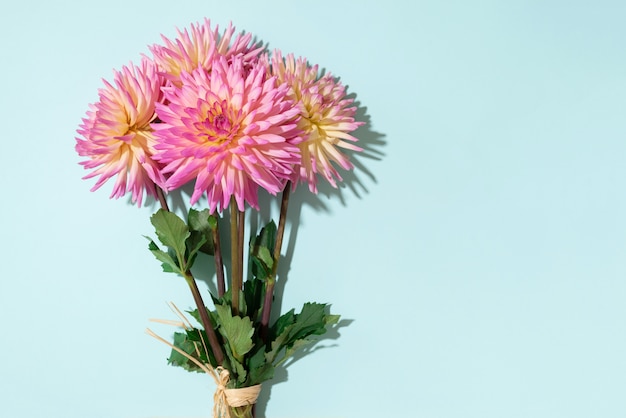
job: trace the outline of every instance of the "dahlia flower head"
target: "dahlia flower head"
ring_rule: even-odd
[[[164,76],[171,82],[177,86],[181,85],[181,74],[190,73],[200,67],[207,71],[211,70],[213,61],[218,57],[224,57],[228,60],[239,55],[245,62],[256,61],[264,48],[259,44],[252,44],[252,35],[242,33],[235,36],[235,28],[230,24],[221,35],[217,26],[213,30],[209,19],[205,19],[203,23],[192,24],[189,30],[177,30],[178,37],[172,40],[162,35],[163,45],[156,44],[149,47],[155,62]]]
[[[290,97],[298,104],[300,111],[299,127],[303,130],[304,139],[299,145],[301,153],[301,161],[295,168],[293,181],[308,184],[310,191],[316,194],[318,175],[324,178],[335,188],[342,179],[333,164],[350,171],[353,167],[348,156],[340,150],[363,151],[360,147],[356,146],[357,138],[349,134],[363,124],[354,119],[357,108],[353,105],[353,99],[346,97],[345,87],[329,73],[319,77],[318,65],[310,66],[303,57],[296,59],[292,53],[283,58],[280,50],[275,50],[272,59],[271,71],[278,77],[279,82],[287,83],[290,87]]]
[[[200,67],[191,73],[181,73],[181,87],[169,86],[163,89],[167,104],[157,103],[157,114],[162,123],[153,124],[157,141],[153,158],[164,165],[163,171],[168,177],[164,185],[165,190],[173,190],[195,179],[194,191],[191,198],[192,205],[206,193],[210,211],[225,209],[233,196],[240,211],[245,209],[245,203],[257,208],[257,192],[259,185],[272,194],[280,192],[292,175],[294,165],[300,162],[300,151],[296,144],[301,141],[301,131],[298,127],[299,110],[295,102],[288,98],[289,87],[285,84],[277,84],[276,77],[267,77],[265,64],[262,59],[255,63],[245,65],[243,58],[238,55],[229,61],[223,56],[213,60],[211,73]]]
[[[113,84],[104,80],[105,86],[99,90],[99,101],[91,106],[77,131],[82,138],[76,138],[76,150],[79,155],[88,159],[80,163],[86,169],[93,170],[83,178],[99,177],[91,191],[97,190],[108,180],[115,177],[111,198],[120,198],[130,191],[133,202],[141,205],[144,192],[156,198],[156,185],[164,181],[158,163],[152,159],[155,141],[151,124],[156,119],[155,104],[161,100],[163,80],[153,62],[144,58],[138,67],[132,64],[123,67],[121,71],[115,71]]]
[[[335,165],[347,170],[353,167],[343,150],[361,151],[354,143],[358,140],[349,133],[362,125],[354,119],[353,100],[346,97],[345,88],[329,74],[319,77],[318,66],[309,66],[304,58],[284,57],[275,49],[271,59],[259,44],[253,44],[251,34],[236,34],[231,24],[222,34],[206,20],[183,31],[177,30],[177,39],[162,38],[164,44],[149,46],[153,59],[143,57],[139,66],[131,64],[114,73],[114,83],[104,81],[105,87],[99,90],[99,101],[91,105],[77,132],[76,152],[87,159],[80,164],[92,171],[83,178],[99,177],[91,191],[99,188],[110,179],[115,178],[111,197],[118,198],[131,192],[133,202],[141,205],[144,192],[156,198],[158,189],[170,192],[194,181],[191,205],[206,197],[210,211],[222,211],[233,200],[242,211],[247,204],[258,209],[258,187],[277,195],[290,180],[294,187],[299,183],[306,183],[312,192],[317,193],[317,177],[324,177],[334,188],[341,179]]]

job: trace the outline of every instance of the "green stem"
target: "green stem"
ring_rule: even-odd
[[[214,330],[212,322],[208,314],[195,280],[190,272],[186,272],[185,279],[190,289],[197,307],[201,320],[203,326],[207,335],[211,349],[219,366],[223,364],[224,359],[224,355]],[[163,190],[155,184],[157,197],[163,210],[170,212]],[[179,255],[180,258],[183,255]]]
[[[254,404],[251,405],[249,405],[238,407],[229,407],[231,415],[235,418],[252,418],[255,416],[254,411]]]
[[[222,253],[221,248],[221,242],[219,234],[219,226],[217,221],[219,218],[215,214],[216,220],[215,227],[211,228],[213,244],[214,248],[214,257],[216,266],[216,270],[218,293],[218,297],[222,297],[225,292],[225,285],[224,270]]]
[[[243,226],[238,224],[239,220],[239,213],[234,196],[232,196],[230,204],[230,222],[231,244],[231,299],[232,301],[231,306],[233,315],[239,315],[239,291],[242,287],[241,278],[242,276],[240,270],[242,268],[239,257],[239,229]]]
[[[158,199],[163,210],[169,212],[169,208],[163,191],[160,187],[155,184],[157,199]]]
[[[277,237],[273,255],[274,259],[272,274],[275,278],[279,261],[286,223],[287,214],[290,195],[291,184],[288,180],[282,195],[279,223],[277,231]]]
[[[189,286],[196,304],[202,324],[209,340],[209,344],[214,355],[218,365],[222,365],[224,360],[224,355],[216,335],[213,325],[203,301],[195,280],[189,271],[185,277],[185,278]]]
[[[277,230],[276,242],[274,248],[272,272],[267,279],[265,291],[264,302],[260,327],[261,338],[267,343],[269,325],[275,282],[284,234],[291,188],[291,182],[288,181],[283,191],[282,195],[279,222]]]
[[[243,261],[244,245],[245,219],[245,211],[238,211],[238,225],[237,248],[237,261],[239,264],[239,277],[238,281],[240,290],[243,289],[243,279],[244,265]]]

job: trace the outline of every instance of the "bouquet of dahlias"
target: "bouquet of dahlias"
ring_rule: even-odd
[[[140,207],[145,193],[159,201],[161,208],[150,217],[159,243],[149,239],[149,249],[162,265],[163,270],[181,276],[190,288],[196,308],[187,312],[200,324],[196,327],[179,311],[181,329],[170,342],[148,331],[171,347],[170,364],[192,371],[206,372],[217,380],[214,416],[252,416],[261,383],[272,378],[276,366],[338,322],[338,316],[329,314],[327,304],[306,303],[298,313],[292,309],[271,323],[272,305],[290,192],[303,183],[315,194],[319,175],[336,188],[339,167],[348,170],[353,167],[342,150],[360,151],[350,133],[362,124],[354,119],[356,108],[343,87],[331,74],[319,75],[318,67],[309,65],[305,59],[266,50],[262,44],[254,44],[250,34],[236,34],[232,24],[222,33],[207,20],[181,32],[174,41],[163,36],[163,43],[149,47],[153,58],[143,57],[138,65],[130,64],[115,72],[113,83],[105,82],[78,130],[76,149],[89,173],[85,178],[99,177],[91,190],[99,189],[108,179],[115,178],[111,197],[119,198],[130,192],[132,201]],[[248,263],[244,265],[245,210],[258,208],[259,188],[281,198],[279,223],[269,222],[249,240]],[[215,291],[209,293],[212,308],[207,306],[191,270],[200,253],[213,257],[215,264]],[[168,209],[167,197],[187,184],[193,184],[189,209],[183,219]],[[229,281],[226,276],[220,228],[224,222],[228,225],[230,257]]]

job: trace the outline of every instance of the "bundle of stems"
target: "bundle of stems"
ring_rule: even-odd
[[[245,211],[239,210],[233,196],[230,205],[231,270],[230,287],[232,300],[231,307],[233,315],[239,315],[240,299],[239,301],[240,292],[243,288],[244,257]],[[279,261],[285,229],[290,196],[291,182],[288,181],[283,190],[281,200],[279,221],[274,249],[272,269],[271,273],[265,282],[263,304],[259,332],[262,340],[267,343],[269,324]],[[202,325],[207,335],[210,349],[218,365],[222,365],[224,361],[224,353],[221,347],[212,321],[209,315],[193,274],[188,269],[184,277],[191,292],[199,314]],[[226,283],[219,228],[217,223],[212,230],[218,297],[224,296],[226,289]],[[163,191],[156,185],[158,199],[162,209],[169,212],[169,208]]]

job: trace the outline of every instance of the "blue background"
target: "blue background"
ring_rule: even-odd
[[[329,303],[349,324],[339,329],[340,338],[321,342],[324,347],[295,362],[264,388],[260,407],[268,418],[357,417],[483,418],[626,417],[626,282],[625,158],[626,60],[624,53],[626,4],[619,1],[262,1],[26,1],[6,3],[0,16],[2,145],[0,226],[3,258],[0,286],[0,415],[7,417],[85,418],[210,417],[214,384],[204,375],[191,375],[165,364],[168,348],[144,334],[146,325],[167,336],[172,330],[149,323],[148,318],[172,318],[165,302],[173,301],[183,309],[193,304],[183,281],[164,273],[146,249],[151,206],[138,209],[125,200],[109,201],[110,184],[93,194],[73,149],[75,131],[104,78],[111,80],[112,70],[137,59],[154,42],[206,17],[223,27],[230,22],[274,47],[303,56],[341,78],[360,105],[359,115],[369,124],[358,132],[367,153],[355,157],[357,168],[338,192],[324,187],[317,199],[302,192],[294,194],[290,220],[300,223],[289,239],[288,278],[281,301],[285,309],[312,300]]]

